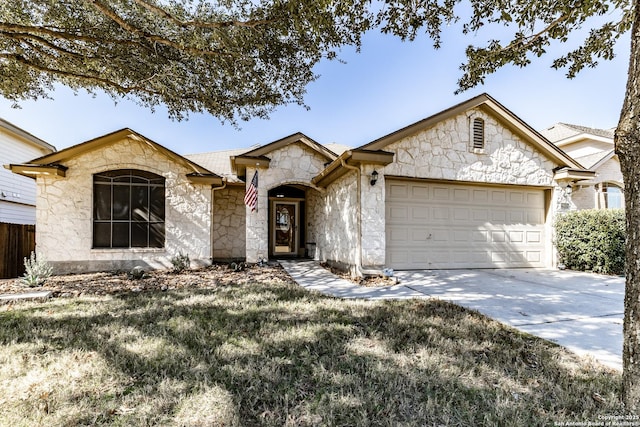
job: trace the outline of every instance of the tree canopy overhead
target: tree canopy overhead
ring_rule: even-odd
[[[362,29],[368,27],[368,16],[361,3],[346,1],[277,1],[261,3],[249,0],[196,1],[188,0],[1,0],[0,13],[0,92],[5,98],[15,101],[45,97],[57,82],[75,89],[103,90],[115,98],[128,97],[149,108],[165,103],[171,116],[180,119],[187,112],[207,112],[224,120],[266,116],[274,106],[292,102],[303,103],[304,88],[316,78],[311,68],[323,57],[334,57],[336,48],[345,44],[359,46]]]
[[[312,69],[322,58],[335,58],[340,47],[348,45],[360,47],[362,33],[375,28],[411,41],[424,31],[440,47],[440,36],[445,25],[463,20],[463,32],[475,34],[491,24],[503,24],[513,35],[506,40],[489,40],[484,47],[469,46],[458,91],[484,83],[485,77],[507,63],[524,66],[534,57],[542,55],[549,43],[567,41],[570,33],[586,24],[589,18],[599,15],[611,16],[611,20],[592,29],[582,46],[555,60],[554,67],[567,67],[570,78],[585,66],[594,66],[599,58],[612,59],[614,42],[631,26],[632,16],[629,0],[547,0],[534,2],[495,0],[352,0],[0,0],[0,95],[17,103],[22,100],[46,97],[57,83],[77,89],[103,90],[115,99],[126,97],[150,108],[164,104],[173,118],[181,119],[190,112],[207,112],[225,121],[267,116],[276,106],[288,103],[304,104],[305,88],[317,77]]]

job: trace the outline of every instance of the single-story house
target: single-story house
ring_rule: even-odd
[[[541,132],[545,137],[572,157],[587,169],[593,171],[596,175],[591,179],[576,182],[572,189],[571,199],[576,209],[618,209],[624,207],[624,183],[619,160],[614,150],[614,138],[615,128],[605,129],[599,129],[564,123],[557,123]]]
[[[139,264],[152,267],[170,266],[170,259],[180,252],[188,254],[194,263],[207,264],[214,260],[243,259],[250,263],[269,258],[310,256],[363,275],[386,267],[400,269],[551,267],[555,261],[552,239],[552,217],[567,206],[567,186],[595,175],[485,93],[366,144],[337,154],[345,147],[322,145],[301,133],[246,150],[182,156],[127,128],[24,163],[10,165],[12,172],[37,178],[37,247],[59,272],[128,268]]]

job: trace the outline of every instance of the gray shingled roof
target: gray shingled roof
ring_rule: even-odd
[[[584,133],[596,136],[613,139],[614,137],[615,128],[605,129],[600,129],[577,125],[564,123],[557,123],[552,126],[540,132],[545,137],[552,142],[557,142],[570,137]]]
[[[613,152],[613,150],[608,150],[581,157],[576,157],[575,160],[576,160],[587,169],[591,169],[591,168]]]
[[[221,176],[226,178],[229,183],[237,183],[244,182],[232,173],[230,157],[241,155],[259,147],[254,145],[253,147],[221,151],[200,153],[194,154],[184,155],[184,157],[213,172]],[[334,143],[323,145],[333,152],[338,155],[351,148],[345,145]]]
[[[230,157],[239,155],[244,153],[251,149],[244,148],[239,149],[202,153],[186,155],[184,157],[221,176],[226,178],[228,182],[232,183],[243,182],[232,173]]]

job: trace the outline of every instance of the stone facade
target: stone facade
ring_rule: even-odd
[[[462,181],[508,184],[553,186],[553,169],[556,165],[530,145],[525,142],[491,116],[479,110],[474,110],[441,122],[429,129],[390,145],[384,149],[396,153],[394,162],[383,169],[385,175],[403,176]],[[471,148],[469,116],[483,119],[485,124],[485,148],[481,151],[475,151]]]
[[[281,185],[298,184],[311,187],[310,181],[322,171],[328,159],[302,143],[293,143],[272,151],[267,154],[270,160],[269,168],[258,168],[258,209],[254,213],[247,206],[246,211],[246,262],[255,262],[259,260],[268,258],[269,251],[268,220],[269,204],[268,191]],[[256,169],[248,167],[246,171],[246,189],[249,185]]]
[[[317,241],[317,250],[316,259],[343,267],[357,265],[358,247],[358,224],[357,185],[356,172],[350,172],[329,185],[322,198],[322,203],[318,203],[320,209],[316,209],[313,222],[318,224]]]
[[[127,138],[102,148],[83,153],[64,163],[68,168],[65,177],[40,176],[37,180],[37,215],[36,238],[38,252],[43,254],[58,272],[127,269],[137,265],[153,268],[171,267],[170,259],[180,252],[188,254],[194,265],[210,264],[211,250],[210,236],[211,224],[211,190],[209,185],[199,185],[189,182],[185,175],[191,171],[143,143],[133,139]],[[165,177],[165,248],[92,249],[93,189],[93,174],[116,169],[131,169],[144,170]]]
[[[395,154],[393,162],[383,167],[363,166],[362,181],[363,228],[362,233],[362,264],[364,268],[384,266],[385,260],[385,176],[407,177],[495,184],[509,184],[554,187],[553,170],[557,165],[498,122],[495,118],[479,109],[474,109],[440,122],[428,129],[386,146],[384,150]],[[483,150],[474,150],[471,141],[470,122],[476,117],[484,120],[485,146]],[[378,172],[379,179],[375,186],[369,185],[369,176],[374,169]]]
[[[213,259],[219,261],[227,261],[239,259],[244,259],[246,251],[245,221],[244,188],[235,186],[214,191],[213,202],[213,227],[212,231],[213,243]]]

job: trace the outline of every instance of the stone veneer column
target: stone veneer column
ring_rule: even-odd
[[[258,262],[261,258],[268,259],[268,192],[263,175],[266,170],[262,168],[258,170],[258,197],[257,210],[253,211],[248,207],[246,207],[246,262],[251,263]],[[257,168],[246,168],[246,189],[248,189]]]
[[[385,187],[384,174],[381,166],[371,165],[363,165],[362,170],[362,196],[361,200],[362,204],[362,265],[364,268],[371,267],[379,268],[385,265],[385,206],[384,193]],[[373,186],[370,184],[371,174],[375,169],[378,173],[378,182]]]

